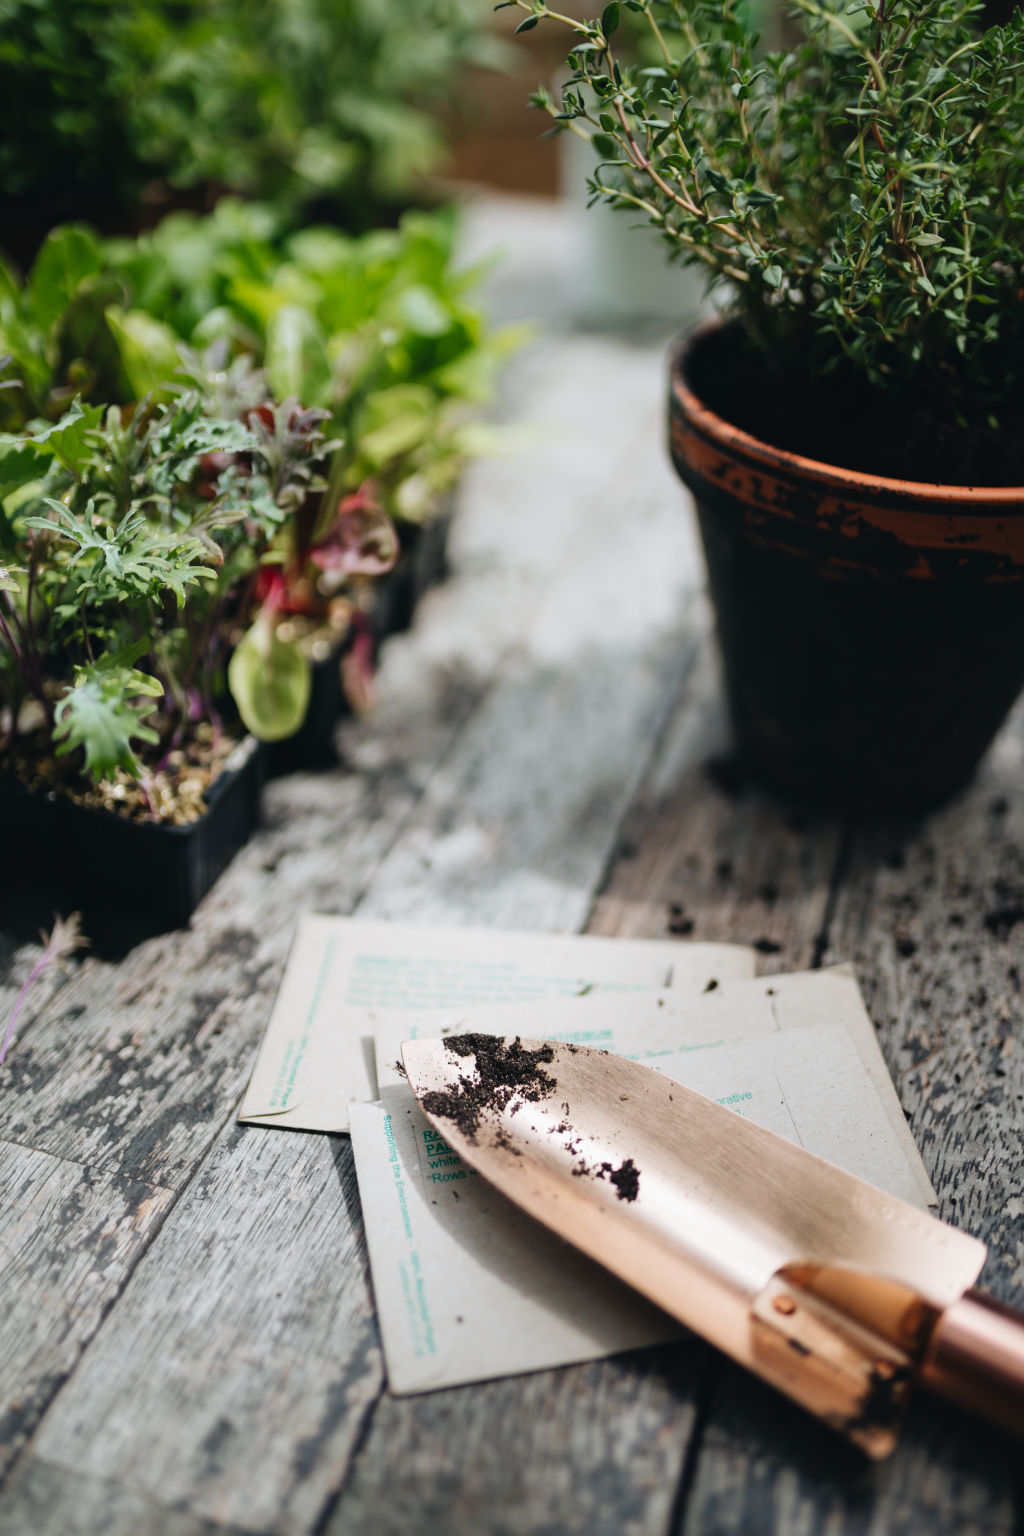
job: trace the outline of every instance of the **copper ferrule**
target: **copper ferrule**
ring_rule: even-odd
[[[937,1321],[919,1377],[922,1385],[1024,1439],[1024,1322],[1021,1315],[974,1291],[969,1291],[961,1301],[947,1308]]]

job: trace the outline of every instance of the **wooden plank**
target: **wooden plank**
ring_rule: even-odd
[[[33,1456],[70,1474],[116,1484],[164,1508],[251,1531],[308,1533],[344,1473],[349,1456],[381,1384],[382,1368],[363,1252],[353,1163],[348,1139],[231,1126],[220,1138],[77,1370],[53,1405],[33,1443]]]
[[[1021,1011],[1019,941],[1024,919],[1024,711],[1017,711],[971,790],[946,809],[922,820],[878,822],[855,829],[829,928],[826,960],[854,959],[886,1059],[940,1198],[942,1216],[986,1239],[991,1250],[982,1283],[1005,1300],[1024,1306],[1024,1257],[1020,1237],[1024,1067],[1018,1041]],[[859,1462],[765,1389],[727,1369],[703,1436],[683,1532],[828,1530],[839,1536],[861,1532],[1010,1533],[1019,1529],[1019,1484],[1013,1447],[1006,1438],[938,1404],[919,1400],[894,1458],[876,1469]]]
[[[522,1378],[404,1399],[383,1398],[374,1416],[372,1432],[324,1536],[434,1536],[439,1530],[465,1536],[533,1536],[545,1531],[564,1536],[662,1536],[670,1530],[674,1495],[693,1418],[692,1392],[701,1370],[704,1348],[694,1342]]]
[[[141,1181],[0,1141],[0,1251],[4,1284],[3,1343],[0,1352],[0,1474],[8,1467],[32,1432],[59,1383],[68,1376],[170,1204],[172,1193]]]
[[[743,780],[729,758],[729,739],[715,649],[706,643],[668,733],[658,762],[623,831],[618,858],[591,917],[589,931],[643,937],[680,933],[695,938],[753,943],[759,948],[761,971],[804,969],[817,964],[842,840],[842,825],[836,817],[799,811]],[[756,1532],[764,1492],[742,1477],[742,1467],[722,1461],[718,1504],[706,1495],[693,1530],[707,1536],[714,1532]],[[703,1433],[707,1412],[703,1404],[678,1451],[690,1475],[702,1476],[708,1452]],[[720,1356],[709,1351],[708,1382],[717,1384],[726,1365]],[[777,1422],[773,1395],[763,1391],[766,1426]],[[690,1505],[688,1485],[678,1489],[681,1505]],[[805,1528],[794,1522],[778,1528],[794,1533]],[[734,1496],[738,1485],[748,1496],[745,1504]]]
[[[187,1514],[163,1508],[147,1497],[121,1485],[81,1476],[32,1460],[18,1469],[0,1507],[0,1536],[95,1536],[102,1531],[102,1536],[247,1536],[242,1532],[223,1525],[197,1520]]]
[[[694,605],[698,571],[684,494],[663,462],[658,428],[662,375],[661,359],[648,348],[629,353],[597,337],[563,343],[560,355],[575,396],[586,391],[587,409],[546,421],[556,427],[563,486],[532,490],[543,520],[563,495],[582,496],[586,516],[528,627],[411,821],[378,871],[360,910],[372,916],[573,930],[582,925],[625,814],[695,651]],[[605,434],[595,441],[595,421]]]
[[[982,1282],[1005,1301],[1024,1306],[1024,1244],[1021,1240],[1024,1060],[1019,1031],[1024,1014],[1024,788],[1024,711],[1022,707],[999,740],[971,791],[918,826],[906,823],[866,828],[855,839],[834,926],[832,948],[847,948],[858,962],[883,1049],[923,1155],[941,1197],[941,1216],[987,1241],[991,1251]]]
[[[12,1081],[10,1065],[28,1021],[50,1006],[59,991],[77,970],[80,962],[72,961],[47,966],[32,980],[32,971],[43,955],[42,933],[35,931],[53,922],[53,912],[41,914],[39,923],[31,927],[35,911],[28,914],[22,909],[17,921],[9,920],[5,912],[0,917],[3,926],[0,930],[0,1042],[2,1042],[23,987],[26,986],[4,1065],[0,1069],[0,1093],[8,1092]],[[12,910],[15,905],[15,893],[8,889],[4,904]]]
[[[765,970],[854,957],[931,1169],[996,1248],[994,1288],[1012,1298],[1021,1282],[1012,1150],[1020,1145],[1021,1059],[1013,1040],[1020,1001],[1012,950],[1023,929],[1021,729],[1005,737],[979,795],[925,826],[860,834],[837,896],[833,886],[842,833],[834,819],[798,815],[710,764],[724,744],[719,695],[693,594],[700,577],[678,487],[659,468],[660,370],[651,351],[552,336],[516,364],[504,415],[544,423],[528,449],[473,470],[454,540],[457,580],[427,601],[418,629],[387,648],[377,720],[344,728],[346,768],[273,786],[267,826],[203,905],[191,931],[149,942],[117,966],[92,957],[47,1007],[35,1006],[11,1060],[5,1104],[26,1143],[89,1158],[99,1184],[138,1172],[184,1193],[64,1388],[0,1502],[0,1534],[209,1536],[216,1530],[361,1536],[446,1528],[460,1536],[700,1532],[1012,1531],[1012,1461],[1005,1444],[938,1408],[916,1411],[898,1457],[872,1470],[768,1390],[709,1358],[707,1411],[694,1379],[697,1346],[403,1401],[384,1396],[347,1142],[226,1126],[283,962],[294,913],[301,908],[570,928],[583,925],[606,863],[611,871],[588,923],[592,931],[759,941]],[[40,1200],[54,1156],[27,1171],[26,1197]],[[620,821],[664,732],[656,764],[620,837]],[[665,717],[685,677],[686,693],[666,733]],[[63,1375],[46,1376],[40,1407]]]
[[[615,861],[587,928],[594,933],[655,938],[675,934],[701,940],[730,941],[756,945],[761,972],[803,969],[815,964],[841,841],[841,824],[836,817],[796,809],[742,780],[729,758],[727,729],[715,650],[705,641],[654,768],[622,832]]]
[[[872,1464],[797,1407],[730,1364],[723,1364],[708,1424],[700,1438],[694,1482],[679,1536],[714,1536],[725,1532],[756,1536],[791,1536],[795,1533],[827,1532],[831,1536],[918,1536],[924,1532],[956,1532],[960,1536],[998,1536],[1013,1532],[1012,1479],[1006,1475],[1012,1460],[1010,1443],[942,1408],[914,1409],[898,1454],[885,1463]]]

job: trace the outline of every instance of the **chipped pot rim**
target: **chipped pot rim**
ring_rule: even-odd
[[[669,355],[672,415],[719,448],[732,451],[767,470],[819,481],[827,486],[863,497],[865,501],[896,500],[905,506],[917,503],[921,511],[935,510],[937,504],[966,511],[998,508],[1002,512],[1024,511],[1024,486],[976,486],[900,479],[849,469],[775,446],[737,426],[705,404],[684,376],[695,346],[722,329],[727,322],[712,318],[677,339]]]

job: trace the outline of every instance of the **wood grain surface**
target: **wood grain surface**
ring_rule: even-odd
[[[570,332],[560,323],[568,241],[556,210],[496,201],[479,207],[468,228],[467,256],[503,244],[512,254],[490,289],[499,316],[539,315],[544,323],[510,368],[496,412],[509,434],[504,453],[474,465],[461,486],[451,541],[452,579],[426,596],[412,631],[387,642],[376,716],[341,727],[339,766],[269,786],[263,825],[182,931],[145,937],[129,911],[94,936],[94,950],[32,991],[0,1081],[0,1248],[5,1286],[0,1324],[0,1536],[614,1536],[1018,1534],[1021,1528],[1019,1457],[1005,1440],[937,1404],[918,1402],[895,1457],[872,1467],[811,1419],[692,1339],[661,1350],[400,1400],[386,1390],[349,1140],[236,1125],[234,1117],[301,910],[511,927],[754,943],[764,972],[854,960],[895,1083],[947,1217],[990,1244],[985,1284],[1009,1302],[1024,1303],[1023,1064],[1019,1042],[1024,929],[1024,709],[1011,720],[969,792],[925,821],[859,825],[782,803],[742,779],[731,760],[695,531],[662,449],[663,340]],[[0,949],[0,1018],[40,953],[34,929],[49,920],[45,884],[7,878]]]

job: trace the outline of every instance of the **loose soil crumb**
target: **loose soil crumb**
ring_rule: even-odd
[[[525,1103],[535,1103],[550,1096],[559,1085],[544,1067],[554,1059],[554,1047],[546,1044],[535,1050],[526,1049],[518,1035],[508,1046],[503,1039],[481,1034],[465,1034],[444,1041],[447,1054],[460,1059],[474,1058],[474,1069],[460,1074],[456,1088],[428,1092],[419,1099],[425,1112],[453,1122],[469,1141],[474,1143],[482,1117],[517,1113]],[[576,1159],[572,1169],[573,1176],[609,1180],[620,1200],[631,1202],[638,1198],[640,1172],[631,1158],[625,1159],[617,1169],[608,1161],[592,1165],[580,1154],[583,1143],[571,1122],[569,1102],[561,1101],[564,1118],[549,1128],[550,1133],[565,1138],[565,1150]],[[500,1123],[496,1128],[497,1144],[514,1155],[523,1155]],[[564,1048],[575,1054],[580,1048],[570,1044]]]
[[[618,1198],[627,1202],[633,1202],[638,1198],[640,1173],[632,1159],[625,1159],[618,1169],[613,1169],[609,1163],[602,1163],[602,1172],[607,1174],[610,1181],[615,1188]]]
[[[590,1177],[603,1180],[608,1179],[615,1189],[618,1198],[631,1203],[637,1199],[639,1192],[640,1171],[631,1158],[626,1160],[616,1169],[610,1162],[604,1161],[598,1165],[589,1164],[581,1156],[571,1169],[573,1177]],[[581,1143],[566,1142],[566,1149],[574,1153]]]
[[[526,1050],[518,1036],[508,1046],[502,1039],[482,1034],[465,1034],[445,1041],[445,1049],[451,1055],[462,1059],[475,1057],[475,1075],[469,1072],[460,1075],[457,1088],[426,1093],[420,1101],[426,1112],[451,1120],[470,1141],[475,1141],[482,1113],[488,1112],[499,1115],[511,1105],[513,1112],[524,1102],[535,1102],[551,1094],[557,1085],[542,1065],[552,1061],[554,1053],[550,1044],[535,1050]]]

